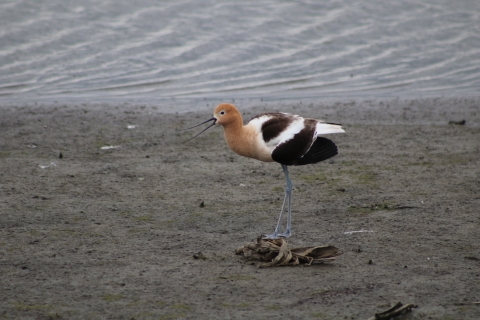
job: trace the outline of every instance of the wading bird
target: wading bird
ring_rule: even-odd
[[[276,228],[273,234],[263,236],[263,238],[274,239],[281,237],[290,237],[292,230],[291,225],[292,183],[289,177],[288,166],[312,164],[331,158],[338,153],[336,145],[330,140],[320,135],[345,132],[339,124],[328,123],[314,119],[303,118],[299,116],[285,113],[266,113],[255,116],[248,124],[244,125],[242,117],[237,108],[231,104],[220,104],[215,108],[213,118],[185,130],[191,129],[212,121],[213,123],[192,138],[186,141],[190,141],[214,125],[219,125],[223,127],[226,141],[229,147],[237,154],[266,162],[276,162],[280,163],[286,178],[286,187],[284,200]],[[287,225],[285,231],[280,233],[282,218],[287,202],[288,206]]]

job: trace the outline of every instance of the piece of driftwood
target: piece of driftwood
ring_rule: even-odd
[[[246,258],[266,262],[259,267],[292,266],[303,264],[306,265],[310,265],[313,263],[321,263],[330,262],[336,259],[336,257],[342,254],[341,250],[333,246],[321,246],[294,248],[290,249],[287,242],[284,238],[276,239],[262,239],[260,236],[256,241],[239,248],[234,252],[238,255],[242,255]]]
[[[377,313],[372,317],[367,320],[386,320],[391,319],[397,316],[406,311],[411,311],[411,308],[416,307],[414,304],[405,304],[405,305],[400,302],[399,302],[391,308],[385,311],[380,313]]]

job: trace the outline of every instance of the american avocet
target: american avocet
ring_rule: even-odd
[[[216,107],[212,118],[188,129],[213,121],[213,123],[188,141],[196,137],[215,124],[223,126],[225,138],[229,147],[237,154],[266,162],[277,162],[281,164],[286,178],[286,187],[284,200],[278,221],[274,233],[263,237],[273,239],[280,237],[289,237],[292,231],[291,222],[292,183],[289,177],[288,166],[312,164],[331,158],[338,153],[336,145],[330,140],[319,135],[345,132],[339,124],[328,123],[314,119],[303,118],[299,116],[285,113],[266,113],[255,116],[247,125],[243,124],[242,116],[236,107],[231,104],[221,104]],[[280,233],[282,218],[287,200],[288,204],[287,226],[284,232]]]

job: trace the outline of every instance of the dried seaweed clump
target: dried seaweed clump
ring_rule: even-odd
[[[242,255],[246,258],[266,262],[259,267],[289,266],[293,266],[301,264],[308,265],[317,262],[319,263],[330,262],[336,259],[336,257],[342,254],[341,250],[331,245],[327,246],[304,247],[300,248],[289,249],[286,240],[282,238],[278,239],[264,239],[258,238],[257,242],[253,242],[245,246],[241,247],[234,252],[238,255]]]

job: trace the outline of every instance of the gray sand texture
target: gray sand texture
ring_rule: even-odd
[[[211,111],[176,114],[160,113],[156,108],[133,105],[0,105],[0,319],[268,319],[367,319],[400,301],[416,305],[403,319],[480,319],[480,98],[421,99],[302,103],[260,103],[252,109],[241,109],[245,122],[258,113],[269,111],[289,112],[342,124],[347,133],[330,136],[340,151],[336,157],[318,164],[289,168],[293,186],[293,235],[288,241],[291,246],[334,245],[344,252],[335,262],[304,267],[259,268],[257,263],[234,254],[235,249],[273,230],[282,203],[285,183],[280,164],[262,162],[237,156],[226,145],[221,128],[212,128],[191,142],[182,143],[196,132],[178,130],[211,118]],[[205,259],[193,258],[200,251]]]

